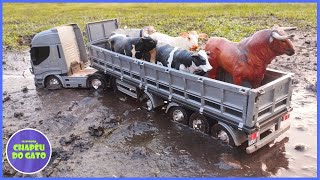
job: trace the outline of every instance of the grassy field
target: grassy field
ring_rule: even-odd
[[[45,4],[37,4],[35,3],[25,4],[3,3],[3,45],[9,49],[25,49],[29,43],[34,34],[47,29],[64,24],[73,23],[77,23],[83,31],[86,23],[92,21],[97,21],[110,18],[117,18],[121,21],[121,26],[135,27],[139,28],[148,25],[153,25],[160,32],[176,36],[181,32],[189,30],[196,30],[206,33],[211,36],[221,36],[237,41],[252,34],[255,31],[265,28],[272,27],[275,23],[284,26],[296,26],[301,30],[316,29],[316,4],[69,4],[65,3]]]

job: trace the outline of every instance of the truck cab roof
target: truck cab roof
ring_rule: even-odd
[[[31,46],[33,47],[44,46],[49,46],[55,44],[61,44],[57,28],[51,28],[53,29],[46,30],[39,33],[34,36],[31,42]]]

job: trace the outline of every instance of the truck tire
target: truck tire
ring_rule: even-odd
[[[154,109],[153,103],[152,102],[148,95],[144,94],[142,96],[141,94],[140,101],[141,103],[142,101],[143,107],[144,108],[148,111],[153,111]]]
[[[233,147],[236,147],[235,144],[234,140],[228,130],[223,126],[217,123],[216,124],[212,126],[211,131],[211,136],[217,139],[223,143],[229,145]]]
[[[162,108],[164,104],[163,99],[148,92],[144,92],[140,97],[138,96],[139,101],[143,103],[143,107],[147,109],[147,111],[156,111],[161,110],[161,106]],[[138,90],[137,93],[138,94],[140,94]]]
[[[151,99],[148,98],[145,103],[145,105],[148,111],[150,111],[154,110],[154,107],[152,102]]]
[[[210,125],[207,118],[201,114],[197,112],[193,113],[190,117],[189,122],[189,126],[194,129],[206,134],[209,134],[209,129],[210,129],[209,127]]]
[[[55,90],[60,89],[62,88],[62,84],[58,77],[52,75],[48,76],[45,80],[45,88],[49,89],[50,90]]]
[[[174,106],[170,108],[169,113],[172,121],[173,120],[175,122],[182,123],[180,124],[188,125],[189,121],[189,117],[190,115],[189,111],[188,111],[182,107],[178,106]]]
[[[90,75],[87,80],[87,87],[91,89],[105,89],[107,86],[106,80],[103,74],[97,73],[93,73],[95,74]]]
[[[117,79],[111,76],[109,80],[109,85],[111,89],[115,92],[119,91],[118,90],[116,80]]]

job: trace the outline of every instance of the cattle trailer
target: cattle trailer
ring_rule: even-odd
[[[252,153],[271,142],[289,129],[290,125],[288,120],[291,109],[292,85],[293,74],[270,69],[268,69],[261,87],[252,89],[247,81],[241,86],[232,84],[231,75],[221,72],[219,81],[181,71],[133,58],[105,49],[106,41],[114,30],[118,28],[118,23],[116,19],[86,23],[86,34],[88,39],[87,50],[88,54],[86,54],[82,36],[77,25],[73,24],[62,26],[41,32],[34,37],[31,48],[31,56],[36,57],[43,46],[34,44],[33,43],[39,41],[47,41],[46,46],[51,50],[47,58],[42,60],[46,65],[37,62],[37,58],[32,58],[32,71],[35,76],[35,84],[39,87],[45,87],[53,84],[47,81],[56,78],[58,85],[65,87],[74,87],[103,88],[112,87],[134,98],[144,101],[148,110],[163,107],[173,121],[187,125],[196,130],[209,135],[231,146],[246,145],[246,153]],[[77,72],[82,72],[82,77],[73,74],[72,62],[77,61],[80,65]],[[57,61],[59,56],[64,63],[58,63],[61,69],[51,67],[50,62]],[[90,67],[83,66],[89,59]],[[50,31],[55,32],[55,36],[50,36]],[[37,51],[32,49],[36,47],[41,48]],[[69,79],[69,86],[65,80]],[[65,36],[64,31],[70,34]]]

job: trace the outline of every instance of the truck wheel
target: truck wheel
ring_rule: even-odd
[[[190,117],[189,122],[189,126],[194,129],[204,133],[207,134],[209,134],[209,123],[206,117],[201,114],[197,112],[195,113],[193,113]]]
[[[99,73],[95,73],[91,75],[88,78],[87,83],[87,87],[91,89],[105,89],[107,86],[106,81],[104,77],[105,76]]]
[[[144,107],[149,111],[153,111],[153,110],[157,111],[162,109],[161,108],[164,104],[163,100],[159,97],[155,96],[154,95],[149,93],[150,92],[145,92],[144,94],[140,95],[139,100],[139,101],[143,103],[143,107]],[[139,92],[138,93],[139,95]]]
[[[148,111],[152,111],[154,109],[153,104],[151,100],[151,99],[148,98],[145,102],[145,106]]]
[[[109,84],[111,89],[115,92],[119,91],[118,90],[116,80],[116,78],[112,77],[110,77],[109,81],[110,83]]]
[[[139,100],[142,104],[143,108],[147,109],[147,111],[151,111],[154,110],[154,107],[152,102],[148,95],[144,94],[142,94],[140,98],[139,99]]]
[[[229,145],[233,147],[235,147],[235,145],[234,140],[229,132],[226,128],[221,125],[217,123],[218,124],[213,125],[211,129],[211,136],[218,139],[220,141],[225,144]]]
[[[191,113],[188,113],[184,108],[177,106],[175,106],[170,108],[170,116],[173,121],[176,122],[186,125],[188,125],[188,121],[190,114]]]
[[[58,77],[54,76],[50,75],[52,76],[47,77],[45,81],[45,87],[50,90],[55,90],[60,89],[62,88],[62,84]]]

